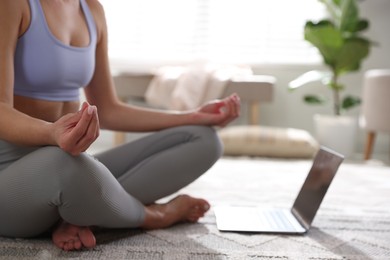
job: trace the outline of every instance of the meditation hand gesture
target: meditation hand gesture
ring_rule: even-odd
[[[82,106],[81,110],[75,113],[71,113],[64,116],[54,123],[54,139],[56,143],[60,148],[69,153],[75,156],[87,150],[92,143],[96,140],[99,135],[99,123],[96,106],[90,106],[88,103],[84,102]]]
[[[199,124],[208,125],[213,125],[223,127],[225,126],[238,117],[240,112],[240,99],[237,94],[233,94],[221,100],[214,100],[207,103],[200,107],[195,113],[195,119]]]

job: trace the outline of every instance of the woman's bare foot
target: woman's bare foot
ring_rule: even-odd
[[[91,230],[87,227],[83,227],[77,226],[67,223],[63,221],[52,233],[52,239],[55,245],[60,248],[66,251],[77,250],[81,249],[82,247],[89,248],[93,248],[96,244],[96,240],[94,235]]]
[[[156,229],[168,227],[176,223],[181,222],[196,222],[199,218],[203,217],[205,213],[209,210],[210,206],[206,200],[202,199],[194,198],[187,195],[180,195],[165,204],[155,204],[147,206],[145,210],[146,214],[144,222],[141,226],[141,228],[150,229]]]

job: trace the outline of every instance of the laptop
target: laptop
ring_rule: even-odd
[[[309,229],[314,218],[327,191],[340,165],[344,159],[344,156],[326,147],[321,146],[315,157],[310,170],[291,208],[290,209],[280,208],[271,208],[240,206],[215,206],[214,211],[216,218],[217,228],[221,231],[244,232],[273,233],[300,234],[306,233]]]

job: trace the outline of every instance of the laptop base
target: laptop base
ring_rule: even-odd
[[[214,208],[215,215],[217,219],[217,228],[221,231],[253,232],[260,233],[275,233],[298,234],[303,234],[307,232],[307,230],[303,228],[288,209],[276,208],[242,207],[244,206],[218,206]]]

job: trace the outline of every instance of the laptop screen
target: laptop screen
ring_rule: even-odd
[[[308,228],[311,224],[320,205],[340,165],[344,158],[344,156],[324,147],[322,147],[315,156],[313,164],[303,185],[293,205],[292,211],[295,216],[298,212],[298,217]]]

